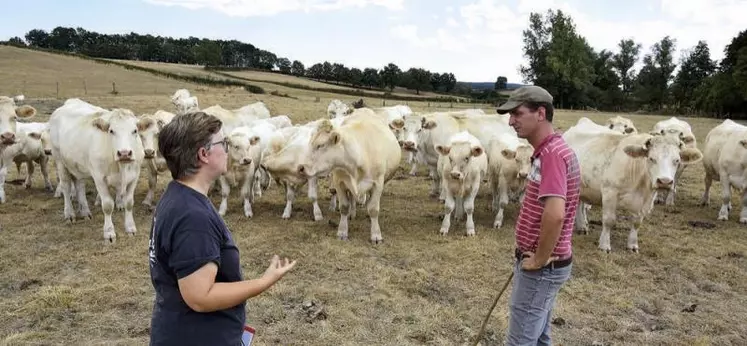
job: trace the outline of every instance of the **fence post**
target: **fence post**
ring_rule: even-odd
[[[87,95],[87,86],[86,81],[87,80],[83,79],[84,93],[84,95]]]
[[[56,81],[56,98],[59,99],[59,81]]]
[[[113,81],[112,84],[112,94],[117,94],[116,87],[116,82]]]

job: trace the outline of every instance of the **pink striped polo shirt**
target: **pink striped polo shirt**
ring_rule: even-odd
[[[572,255],[572,237],[575,215],[579,203],[580,187],[580,167],[574,151],[569,147],[560,134],[556,133],[546,137],[535,150],[532,156],[532,166],[526,182],[524,199],[517,220],[515,234],[517,247],[521,251],[537,251],[544,203],[541,199],[548,196],[559,196],[565,198],[565,216],[561,233],[552,254],[564,260]]]

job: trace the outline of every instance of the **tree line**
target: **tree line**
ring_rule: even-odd
[[[82,28],[71,28],[58,26],[49,32],[42,29],[34,29],[27,32],[23,39],[19,37],[10,38],[6,43],[10,45],[35,47],[85,55],[97,58],[132,60],[203,65],[208,69],[227,70],[252,69],[270,71],[329,82],[373,89],[388,89],[392,91],[396,86],[415,90],[418,95],[422,91],[432,91],[446,93],[465,92],[464,88],[456,91],[457,81],[453,73],[437,73],[421,68],[413,68],[403,71],[394,63],[390,63],[382,68],[351,68],[339,63],[325,61],[306,67],[300,61],[278,56],[272,52],[258,48],[251,44],[233,40],[213,40],[193,37],[185,38],[177,38],[139,34],[132,32],[128,34],[104,34],[86,30]]]
[[[555,104],[557,108],[594,109],[612,111],[639,111],[669,114],[694,114],[713,117],[747,118],[747,30],[738,33],[724,49],[725,57],[719,62],[712,60],[707,42],[701,40],[693,47],[689,47],[676,59],[676,40],[667,35],[651,47],[649,52],[642,52],[642,45],[629,38],[624,38],[619,41],[616,52],[606,50],[596,51],[591,47],[583,36],[578,33],[571,17],[560,10],[548,10],[544,16],[539,13],[530,13],[529,28],[523,31],[523,52],[528,62],[519,68],[525,82],[545,87],[555,98]],[[505,78],[499,77],[496,81],[496,89],[505,84]],[[642,67],[637,72],[633,66],[642,58]]]

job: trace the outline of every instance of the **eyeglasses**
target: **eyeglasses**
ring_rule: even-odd
[[[228,146],[227,139],[225,138],[220,141],[216,142],[208,143],[205,147],[206,150],[210,150],[210,149],[213,145],[222,144],[224,151],[227,152],[228,150]]]

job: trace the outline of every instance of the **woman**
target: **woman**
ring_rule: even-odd
[[[156,294],[151,323],[151,345],[240,345],[245,319],[245,301],[265,291],[292,269],[297,261],[280,260],[277,255],[272,257],[270,265],[260,279],[242,280],[238,250],[229,231],[206,195],[213,182],[226,171],[228,145],[220,130],[222,125],[220,119],[202,112],[179,115],[162,129],[158,137],[159,147],[174,180],[169,183],[155,210],[149,246],[150,274]]]

